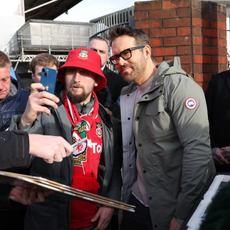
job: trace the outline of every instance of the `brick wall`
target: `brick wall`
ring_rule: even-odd
[[[198,84],[205,90],[206,90],[212,75],[223,71],[227,70],[226,26],[226,9],[225,5],[219,4],[212,2],[205,2],[197,0],[172,0],[170,1],[157,1],[135,2],[135,26],[144,30],[149,36],[152,49],[152,53],[156,58],[160,62],[171,59],[175,56],[179,56],[182,64],[182,68],[193,77]]]

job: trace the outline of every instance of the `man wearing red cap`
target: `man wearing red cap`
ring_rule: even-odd
[[[72,187],[117,200],[120,200],[121,184],[121,171],[122,155],[120,122],[116,119],[111,117],[99,103],[94,92],[103,88],[106,84],[106,79],[100,68],[100,56],[95,52],[86,48],[79,48],[70,51],[65,64],[58,71],[58,80],[55,94],[57,97],[46,92],[33,93],[30,97],[24,114],[20,117],[15,117],[15,128],[27,129],[28,133],[32,133],[48,135],[56,135],[64,137],[68,142],[73,144],[74,148],[73,152],[70,157],[65,158],[61,163],[48,164],[36,157],[31,164],[30,174],[47,178]],[[103,206],[99,208],[91,203],[83,201],[71,201],[68,199],[50,195],[45,202],[28,207],[25,223],[25,230],[31,229],[36,230],[50,230],[83,229],[87,230],[96,229],[105,229],[108,225],[114,210]],[[34,83],[35,91],[43,86],[39,83]],[[50,111],[44,104],[54,107]]]

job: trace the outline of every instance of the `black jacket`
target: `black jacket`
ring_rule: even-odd
[[[219,147],[218,148],[230,146],[230,71],[228,70],[214,75],[209,83],[208,88],[205,95],[207,104],[208,111],[208,115],[210,126],[210,132],[211,148]],[[221,166],[216,166],[217,171],[226,171],[230,172],[230,165],[225,165]]]
[[[14,167],[22,167],[26,166],[28,167],[30,163],[29,147],[29,143],[28,134],[22,131],[18,131],[14,130],[16,131],[5,131],[0,133],[0,147],[1,145],[0,152],[0,170],[2,170]]]
[[[107,85],[112,95],[112,100],[115,104],[121,92],[121,90],[124,86],[128,85],[128,83],[124,81],[123,77],[121,75],[117,74],[109,69],[109,68],[105,66],[103,70],[103,73],[107,79]]]

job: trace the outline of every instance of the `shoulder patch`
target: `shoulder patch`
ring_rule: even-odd
[[[185,106],[189,109],[191,110],[196,108],[197,104],[196,100],[194,98],[190,97],[191,98],[187,98],[185,102]]]

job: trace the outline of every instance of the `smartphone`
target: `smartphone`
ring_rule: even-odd
[[[40,83],[44,85],[43,86],[47,87],[48,85],[48,90],[45,90],[48,92],[52,94],[54,94],[56,85],[58,71],[57,70],[46,67],[43,67],[42,70],[41,74],[41,78]],[[47,106],[47,108],[51,109],[52,108],[51,106]]]

